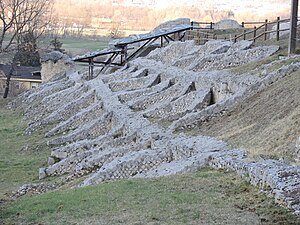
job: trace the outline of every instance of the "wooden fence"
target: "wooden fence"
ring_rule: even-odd
[[[217,31],[212,26],[216,23],[210,22],[191,22],[192,28],[187,35],[187,39],[194,39],[197,44],[202,44],[209,40],[215,39],[228,40],[235,42],[239,40],[243,40],[256,41],[259,39],[266,40],[270,38],[270,34],[275,33],[276,35],[276,40],[279,41],[280,39],[280,33],[286,31],[290,30],[290,28],[282,29],[280,28],[280,24],[285,23],[290,21],[290,19],[280,19],[280,17],[276,17],[278,18],[274,21],[268,21],[267,19],[263,22],[242,22],[242,27],[233,31],[236,33],[229,33],[221,35],[217,34]],[[255,25],[254,28],[245,28],[250,25]],[[201,25],[206,25],[206,27],[202,29]],[[276,25],[276,29],[273,29],[274,25]],[[241,31],[242,29],[244,29],[242,34]]]
[[[216,23],[210,22],[200,22],[192,21],[191,24],[192,30],[202,30],[206,29],[213,30],[213,25]],[[205,25],[207,27],[201,27],[201,25]]]
[[[255,42],[258,39],[262,37],[263,37],[264,40],[267,40],[269,35],[272,33],[276,33],[276,40],[279,41],[280,37],[280,32],[287,31],[291,28],[281,29],[280,30],[280,25],[281,23],[285,23],[290,21],[290,19],[285,19],[281,20],[280,17],[277,17],[277,20],[272,22],[270,22],[267,20],[261,25],[257,27],[255,25],[254,28],[249,31],[244,30],[244,32],[243,33],[239,35],[235,35],[234,42],[238,41],[239,39],[253,41]],[[272,30],[272,26],[273,26],[276,25],[276,29],[274,30]],[[247,36],[249,37],[250,35],[250,38],[247,38]]]

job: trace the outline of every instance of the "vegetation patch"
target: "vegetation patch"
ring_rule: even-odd
[[[63,43],[62,48],[66,50],[69,53],[73,55],[75,54],[84,53],[91,51],[103,50],[103,49],[108,47],[108,41],[100,41],[86,40],[70,38],[59,39]]]
[[[285,209],[278,206],[261,192],[232,173],[221,171],[212,171],[207,168],[196,173],[185,175],[152,179],[143,179],[113,182],[91,187],[54,192],[32,197],[24,197],[13,202],[2,206],[3,223],[30,224],[114,224],[252,224],[299,224],[299,220]]]
[[[20,186],[25,183],[38,181],[38,168],[46,165],[46,160],[50,150],[46,144],[46,140],[43,136],[43,131],[37,133],[30,136],[24,134],[26,127],[26,122],[22,120],[23,116],[22,112],[18,110],[13,111],[4,107],[9,100],[10,99],[5,100],[1,99],[0,104],[0,199],[5,200],[9,199],[8,196]]]

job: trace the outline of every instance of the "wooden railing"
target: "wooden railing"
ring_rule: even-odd
[[[272,33],[276,33],[276,40],[279,41],[280,37],[280,32],[287,31],[290,29],[288,28],[284,29],[280,29],[280,23],[290,22],[290,19],[285,19],[281,20],[280,17],[277,17],[277,20],[272,22],[268,22],[268,20],[264,20],[266,21],[261,25],[257,27],[255,26],[252,30],[248,31],[244,30],[244,31],[242,34],[238,35],[235,36],[234,41],[235,42],[239,40],[239,39],[253,41],[255,42],[257,39],[263,37],[264,41],[268,39],[268,35]],[[270,30],[268,29],[272,26],[269,25],[275,25],[276,23],[276,29],[274,30]],[[247,38],[247,36],[251,36],[251,38]],[[252,24],[254,23],[253,21]]]
[[[242,22],[242,26],[243,28],[247,26],[245,25],[252,25],[263,24],[266,22]]]
[[[192,30],[203,29],[208,29],[212,30],[213,29],[213,25],[216,23],[210,22],[201,22],[191,21]],[[202,28],[201,25],[206,25],[207,27]]]
[[[233,33],[225,35],[216,35],[216,31],[214,31],[214,24],[216,23],[210,22],[194,22],[196,21],[191,22],[192,28],[188,35],[188,39],[193,39],[199,44],[204,43],[209,40],[216,39],[230,40],[234,42],[241,40],[257,41],[259,39],[265,40],[269,39],[271,33],[276,33],[276,40],[279,41],[281,32],[287,31],[291,28],[280,29],[280,24],[285,23],[290,21],[290,19],[280,19],[280,17],[276,17],[278,18],[274,21],[268,21],[267,19],[263,22],[242,22],[242,28],[237,30]],[[252,28],[246,28],[247,25],[259,25]],[[202,29],[201,25],[210,25]],[[243,29],[244,29],[243,33],[236,33]],[[276,29],[271,30],[274,25],[276,25]]]

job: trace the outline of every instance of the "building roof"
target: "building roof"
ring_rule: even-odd
[[[16,66],[16,68],[13,72],[12,74],[12,78],[26,79],[35,80],[41,80],[41,73],[40,75],[41,68],[39,67],[34,67],[20,66]],[[6,77],[7,76],[10,74],[10,73],[12,69],[12,65],[8,65],[0,64],[0,71],[2,71]]]

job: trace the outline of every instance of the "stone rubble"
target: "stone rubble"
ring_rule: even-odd
[[[88,186],[111,180],[163,176],[194,171],[205,166],[235,170],[239,174],[249,179],[252,184],[264,187],[270,187],[276,199],[298,213],[300,209],[299,192],[299,167],[289,165],[287,162],[266,160],[257,162],[247,162],[245,153],[240,150],[231,150],[224,142],[214,138],[201,136],[193,137],[174,132],[195,126],[213,116],[221,115],[226,110],[288,74],[300,68],[300,63],[284,66],[263,78],[250,74],[236,75],[224,68],[245,64],[251,61],[260,60],[273,54],[279,49],[275,46],[252,48],[252,42],[243,41],[236,43],[221,41],[210,41],[202,46],[196,46],[191,42],[175,42],[164,48],[153,51],[147,58],[138,58],[112,74],[99,76],[91,80],[85,80],[85,74],[74,73],[64,73],[37,89],[27,92],[21,99],[26,119],[30,121],[26,133],[31,133],[42,127],[52,126],[44,136],[51,138],[48,144],[52,146],[52,151],[46,168],[39,168],[39,178],[67,175],[66,181],[70,181],[84,176],[85,178],[79,186]],[[20,194],[36,189],[36,186],[20,188]],[[158,122],[169,122],[170,126],[163,128]]]

